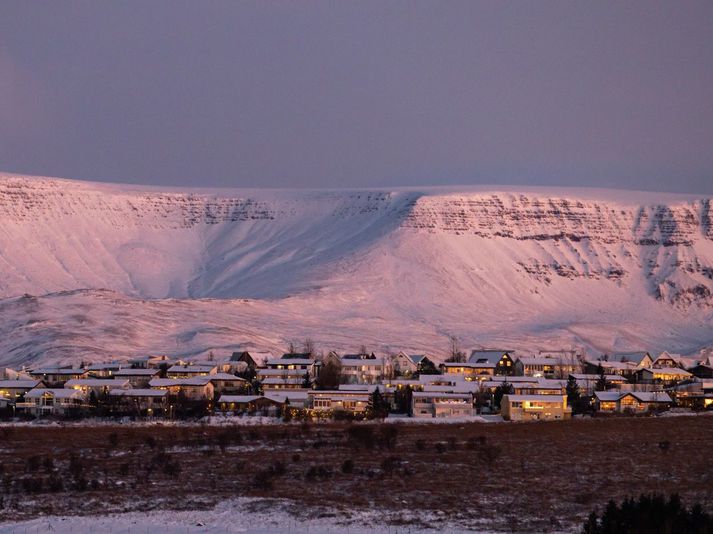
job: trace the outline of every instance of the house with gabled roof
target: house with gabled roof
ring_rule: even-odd
[[[653,410],[667,409],[671,406],[673,402],[671,398],[667,393],[660,391],[649,392],[633,391],[595,391],[595,407],[598,412],[610,412],[623,413],[628,412],[641,413]]]
[[[275,359],[275,355],[271,352],[267,351],[243,351],[241,352],[234,352],[230,358],[232,361],[243,362],[250,368],[255,369],[265,367],[267,361]]]
[[[215,389],[211,379],[211,374],[204,376],[197,376],[186,378],[154,378],[148,384],[151,389],[156,389],[167,390],[172,397],[182,395],[186,399],[192,401],[211,401],[214,397]]]
[[[487,380],[495,374],[496,364],[491,362],[483,362],[479,363],[473,362],[444,362],[439,367],[442,373],[462,375],[468,380]]]
[[[653,363],[653,359],[648,351],[634,351],[632,352],[617,352],[602,358],[603,360],[613,362],[627,362],[635,364],[636,367],[640,368],[651,367]]]
[[[169,367],[165,375],[169,378],[188,378],[198,376],[204,376],[216,374],[218,371],[218,366],[209,362],[208,364],[188,365],[190,364],[182,365],[176,365]]]
[[[683,368],[683,365],[681,363],[681,358],[682,358],[680,354],[672,354],[666,351],[664,351],[652,362],[651,367],[656,368]]]
[[[245,413],[249,414],[262,413],[266,413],[269,415],[276,415],[279,410],[285,403],[275,399],[263,396],[249,395],[221,395],[218,401],[217,406],[218,410],[225,413],[231,412],[238,414]]]
[[[514,357],[514,351],[508,350],[490,349],[484,350],[472,350],[468,360],[468,364],[493,365],[493,374],[502,375],[511,375],[515,373]]]
[[[151,379],[158,376],[161,371],[157,368],[122,368],[114,373],[114,379],[129,380],[132,388],[141,388],[146,387]]]
[[[28,392],[36,388],[39,389],[46,387],[42,381],[34,379],[14,379],[12,380],[0,380],[0,398],[8,400],[10,404],[14,404],[19,399]]]
[[[63,385],[67,380],[87,377],[87,372],[83,369],[68,367],[42,367],[33,369],[29,373],[29,375],[36,380],[40,380],[46,384],[57,386]]]
[[[59,388],[36,388],[26,393],[23,402],[17,402],[15,407],[19,410],[36,416],[53,415],[65,415],[73,411],[82,409],[87,407],[86,401],[86,397],[80,390]]]
[[[656,368],[652,367],[639,369],[636,373],[637,381],[643,383],[662,383],[668,385],[690,379],[694,376],[689,371],[676,367],[665,367]]]
[[[81,379],[73,379],[66,382],[64,387],[68,389],[74,389],[82,391],[85,395],[89,396],[92,393],[97,396],[108,394],[110,390],[125,389],[129,389],[130,383],[128,379],[114,379],[85,378]]]
[[[391,357],[391,368],[392,368],[394,377],[403,377],[408,378],[417,373],[418,367],[415,361],[408,355],[404,352],[399,352]]]

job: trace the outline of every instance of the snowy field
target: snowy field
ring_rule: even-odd
[[[119,514],[107,516],[61,517],[45,517],[18,523],[0,523],[0,534],[41,534],[49,532],[60,534],[93,533],[128,534],[208,534],[231,533],[258,534],[294,534],[299,533],[322,534],[414,534],[440,532],[471,532],[475,531],[439,519],[438,513],[425,516],[407,512],[388,515],[362,512],[349,512],[310,519],[297,519],[285,511],[286,504],[279,501],[244,499],[237,499],[223,502],[210,511],[163,511]],[[420,526],[389,524],[413,521],[424,524]],[[489,532],[476,527],[476,532]]]

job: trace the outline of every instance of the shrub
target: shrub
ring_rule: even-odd
[[[53,474],[48,477],[47,484],[49,491],[55,493],[63,491],[64,487],[63,481],[61,477]]]
[[[41,464],[41,457],[36,455],[35,456],[29,457],[26,461],[26,468],[28,472],[36,472],[39,468]]]
[[[713,516],[704,512],[700,504],[696,504],[689,510],[681,502],[677,494],[672,494],[667,501],[664,496],[655,494],[651,495],[640,495],[639,499],[627,498],[618,506],[613,500],[608,503],[600,519],[596,511],[592,511],[587,520],[583,525],[583,534],[605,534],[621,532],[637,532],[651,534],[686,533],[693,534],[707,534],[713,531]]]
[[[355,448],[363,447],[367,449],[373,449],[375,444],[374,430],[369,426],[359,425],[350,427],[347,432],[347,438],[349,445]]]
[[[341,469],[342,473],[346,474],[350,474],[353,473],[354,469],[354,464],[353,460],[349,459],[346,459],[342,464]]]
[[[308,481],[312,481],[320,479],[323,480],[329,478],[332,474],[331,470],[326,466],[320,465],[315,466],[311,466],[306,473],[305,477]]]
[[[437,442],[435,445],[435,447],[436,451],[440,454],[444,453],[446,451],[446,447],[445,443],[441,442]]]
[[[381,464],[381,468],[385,475],[391,476],[396,469],[401,465],[401,459],[394,456],[391,456],[384,459]]]
[[[479,448],[478,453],[478,457],[484,462],[489,464],[494,462],[501,456],[502,450],[499,446],[493,445],[484,445]]]
[[[389,450],[393,450],[396,446],[398,434],[398,429],[393,425],[386,425],[381,428],[379,435],[380,446]]]
[[[119,440],[118,434],[115,432],[111,432],[108,437],[109,443],[111,448],[114,448],[118,446]]]
[[[426,444],[425,440],[421,439],[417,439],[415,443],[415,446],[418,451],[422,451],[426,450]]]

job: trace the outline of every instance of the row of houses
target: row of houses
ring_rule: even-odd
[[[117,410],[145,415],[172,414],[180,403],[205,403],[208,409],[231,413],[282,413],[287,409],[327,415],[340,412],[364,413],[377,388],[392,408],[404,410],[404,392],[408,392],[408,412],[414,417],[463,417],[476,413],[501,412],[505,419],[565,419],[571,416],[572,408],[567,402],[567,382],[573,380],[582,396],[590,398],[595,410],[603,412],[638,412],[665,408],[674,404],[690,407],[712,407],[713,401],[711,354],[704,360],[691,361],[665,352],[654,358],[647,352],[617,354],[590,361],[571,351],[546,351],[534,356],[519,357],[507,350],[474,350],[465,361],[438,363],[426,354],[410,355],[402,352],[391,356],[378,357],[373,354],[338,354],[334,351],[319,359],[310,353],[287,353],[278,358],[268,353],[238,352],[225,361],[204,360],[182,361],[162,356],[141,358],[125,363],[97,363],[79,368],[65,367],[41,367],[19,371],[5,370],[0,377],[0,408],[38,415],[61,415],[71,410],[89,409],[101,402]],[[329,366],[338,369],[338,383],[315,388],[315,382]],[[493,401],[496,392],[506,382],[509,390],[496,405]]]

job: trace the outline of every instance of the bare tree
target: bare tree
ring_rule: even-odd
[[[449,362],[465,362],[465,353],[461,350],[458,338],[454,335],[449,335],[449,355],[446,361]]]
[[[359,353],[360,355],[364,355],[368,354],[368,350],[366,345],[364,344],[362,344],[359,349]]]
[[[303,352],[306,353],[315,353],[316,349],[314,341],[309,337],[308,337],[304,340],[303,347]]]
[[[294,342],[290,341],[288,345],[288,349],[287,350],[289,354],[294,354],[296,349],[295,350],[295,346]]]

